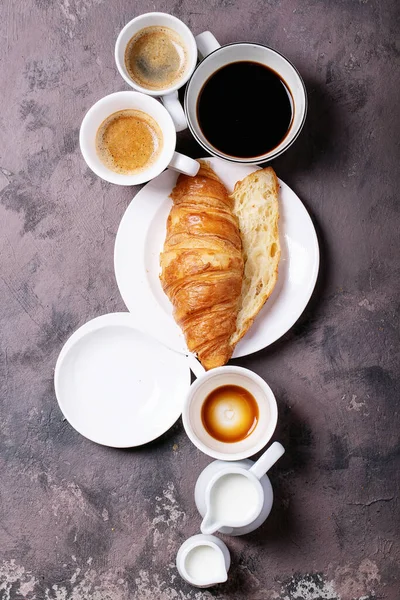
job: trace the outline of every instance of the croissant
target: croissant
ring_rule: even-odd
[[[174,318],[183,331],[189,350],[195,353],[206,370],[226,364],[234,349],[229,340],[235,331],[244,269],[241,238],[237,220],[232,211],[233,202],[222,183],[206,162],[200,161],[200,170],[195,177],[180,175],[171,195],[173,203],[167,222],[167,232],[163,250],[160,257],[161,271],[160,279],[164,291],[173,305]]]

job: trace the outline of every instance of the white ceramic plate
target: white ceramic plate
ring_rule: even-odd
[[[184,336],[172,317],[172,307],[161,286],[159,278],[159,255],[165,239],[166,221],[172,204],[169,196],[176,182],[177,173],[167,170],[143,187],[129,205],[121,221],[116,238],[114,256],[114,265],[117,283],[124,302],[139,326],[157,339],[178,352],[187,353]],[[290,329],[300,316],[309,301],[316,282],[319,265],[319,250],[317,236],[312,222],[302,202],[286,184],[280,181],[280,222],[281,257],[277,284],[273,292],[248,332],[236,347],[233,357],[241,357],[257,351],[273,343]],[[217,158],[208,158],[209,163],[230,192],[236,182],[257,169],[257,167],[233,164]]]
[[[60,353],[55,370],[55,391],[60,408],[67,420],[80,434],[97,443],[113,447],[132,447],[150,442],[168,430],[180,416],[184,399],[190,385],[190,371],[186,357],[171,350],[135,328],[130,313],[115,313],[101,316],[86,323],[69,338]]]

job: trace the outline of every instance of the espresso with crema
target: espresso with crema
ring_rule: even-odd
[[[128,74],[137,85],[150,90],[162,90],[174,86],[182,77],[186,70],[187,64],[187,52],[182,38],[173,30],[167,27],[157,26],[151,26],[143,29],[133,36],[127,45],[125,53],[125,64]]]
[[[132,109],[126,109],[112,114],[104,120],[97,132],[96,139],[96,148],[98,156],[105,166],[117,173],[125,175],[132,175],[140,172],[152,166],[161,153],[163,142],[163,135],[159,126],[153,118],[143,111]]]

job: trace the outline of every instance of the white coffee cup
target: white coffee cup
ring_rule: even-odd
[[[82,154],[87,164],[96,175],[109,182],[120,185],[130,186],[140,184],[150,180],[159,175],[165,168],[169,167],[179,172],[192,176],[196,175],[200,163],[188,157],[175,151],[176,143],[176,131],[171,117],[167,110],[156,99],[142,93],[130,91],[123,91],[111,94],[103,98],[94,104],[86,114],[81,124],[79,141]],[[135,174],[127,175],[118,173],[110,169],[101,161],[96,149],[96,134],[103,121],[114,113],[127,109],[133,109],[145,112],[156,121],[161,130],[163,138],[161,151],[157,159],[146,168]]]
[[[115,60],[119,72],[128,85],[140,92],[156,97],[160,97],[164,105],[170,113],[174,122],[177,132],[187,128],[187,124],[184,112],[178,98],[178,94],[177,90],[184,85],[192,74],[196,66],[198,53],[195,39],[192,33],[186,25],[179,19],[169,14],[160,12],[151,12],[139,16],[130,21],[122,30],[117,39],[115,49]],[[157,90],[151,90],[143,87],[136,83],[130,76],[126,68],[125,61],[125,52],[128,44],[132,37],[144,28],[153,26],[168,27],[177,33],[181,38],[185,46],[187,54],[187,62],[186,67],[180,79],[172,86],[165,89]]]
[[[228,461],[239,460],[250,457],[260,451],[270,440],[276,427],[278,413],[276,400],[272,391],[266,382],[254,372],[245,368],[234,366],[223,366],[206,371],[203,375],[199,369],[199,377],[191,386],[184,402],[182,417],[185,430],[188,436],[197,448],[206,454],[214,458]],[[225,385],[236,385],[244,388],[250,392],[257,402],[259,413],[258,423],[252,432],[243,440],[236,442],[223,442],[216,439],[209,434],[202,421],[201,413],[203,404],[208,395],[217,388]]]
[[[204,58],[195,70],[186,88],[185,95],[185,112],[190,130],[200,145],[212,155],[231,161],[244,164],[255,164],[276,158],[292,145],[300,133],[305,121],[307,110],[307,97],[304,83],[299,73],[292,63],[281,54],[269,47],[256,43],[248,42],[232,43],[224,46],[220,45],[211,32],[207,31],[195,37],[199,52]],[[275,71],[286,84],[292,96],[293,112],[293,118],[289,131],[277,147],[263,155],[249,158],[241,158],[225,154],[209,143],[202,131],[198,120],[197,107],[198,99],[203,86],[212,74],[225,65],[239,61],[250,61],[262,64]],[[273,118],[273,115],[269,116],[261,114],[259,118]]]

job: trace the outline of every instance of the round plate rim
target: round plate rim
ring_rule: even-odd
[[[146,332],[139,329],[133,321],[129,312],[115,312],[98,316],[86,322],[73,332],[64,344],[58,356],[54,371],[54,385],[55,393],[58,405],[61,412],[72,428],[85,438],[93,442],[103,446],[122,449],[139,447],[155,440],[168,431],[176,422],[182,414],[184,400],[183,396],[180,407],[169,421],[167,426],[161,431],[145,440],[137,443],[125,444],[111,444],[103,439],[97,438],[97,436],[87,435],[80,426],[75,425],[59,396],[60,390],[59,378],[63,363],[69,353],[79,341],[88,335],[96,331],[112,326],[126,326],[136,331],[141,335],[147,335],[156,344],[160,344],[166,351],[174,353],[182,357],[182,365],[185,359],[183,355],[167,347],[161,342]],[[190,388],[191,377],[189,365],[187,365],[187,388]]]
[[[298,206],[303,213],[310,226],[310,233],[312,240],[310,238],[310,248],[312,249],[313,263],[313,269],[309,276],[307,290],[304,294],[303,302],[293,314],[293,318],[284,326],[282,330],[272,337],[268,343],[263,345],[256,344],[249,350],[242,350],[243,343],[244,338],[239,342],[234,351],[232,357],[234,359],[245,357],[260,351],[268,347],[273,344],[287,333],[294,325],[298,320],[306,308],[314,291],[318,276],[320,264],[320,252],[318,239],[314,224],[307,209],[301,200],[293,190],[284,182],[278,177],[279,184],[282,188],[286,188],[291,193],[298,203]],[[124,225],[124,221],[132,210],[135,203],[142,193],[148,193],[147,187],[157,184],[157,180],[165,174],[167,170],[143,186],[132,199],[126,208],[120,221],[115,239],[114,248],[114,271],[117,284],[122,300],[129,310],[128,304],[122,292],[120,282],[121,278],[118,258],[118,249]],[[238,165],[229,161],[216,157],[206,156],[195,160],[206,160],[211,162],[211,167],[213,162],[217,161],[234,166],[237,170],[243,168],[248,170],[255,171],[261,168],[259,165]],[[174,351],[184,353],[184,351],[171,347]],[[146,324],[143,324],[144,330],[146,332]],[[165,344],[164,340],[158,340]]]

